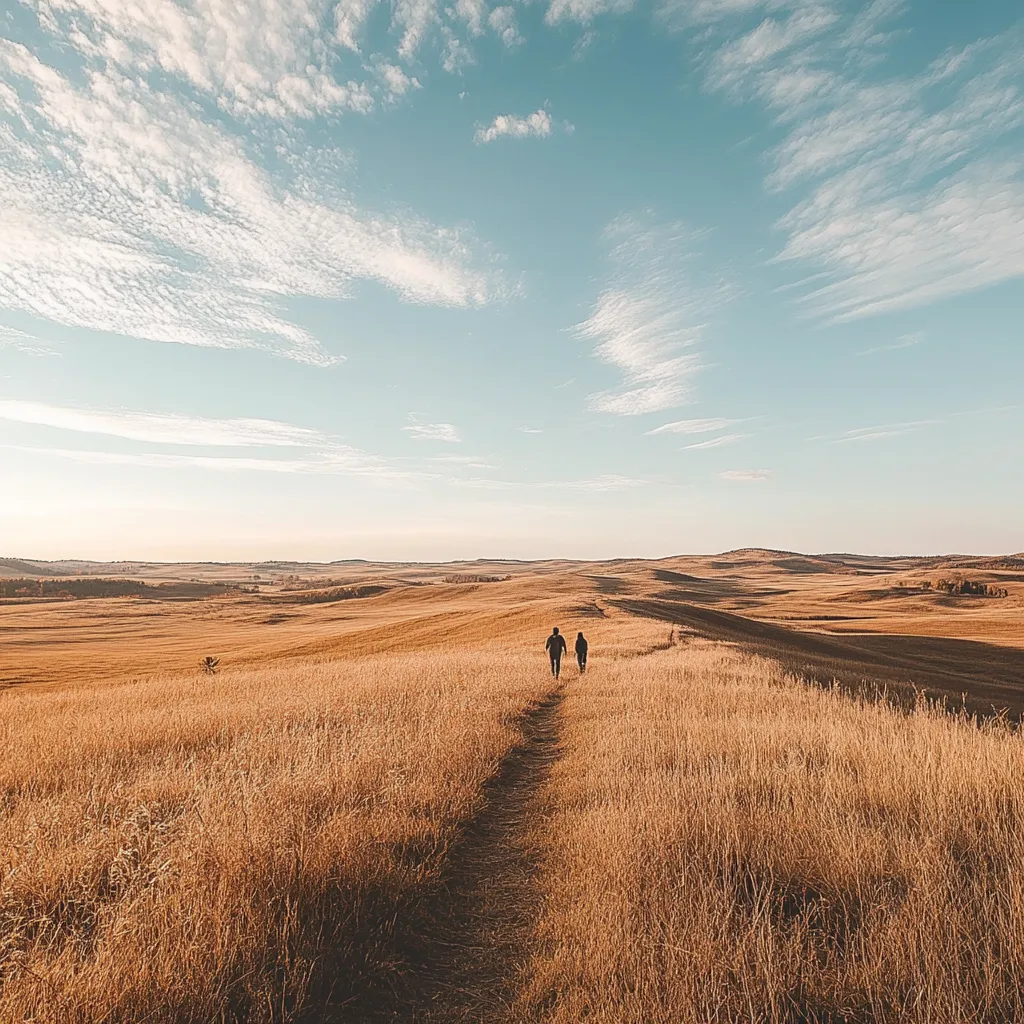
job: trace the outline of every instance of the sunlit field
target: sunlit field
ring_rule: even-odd
[[[564,707],[564,756],[552,771],[540,837],[547,851],[543,881],[547,897],[526,987],[525,1015],[552,1022],[807,1021],[1010,1021],[1024,1012],[1024,744],[999,721],[980,726],[924,705],[908,716],[882,703],[865,703],[784,677],[771,662],[743,657],[720,646],[700,645],[611,666],[570,685]]]
[[[1024,743],[1016,727],[1024,684],[1011,624],[1021,621],[1021,595],[882,595],[889,616],[928,617],[929,638],[851,631],[860,591],[802,577],[786,591],[763,574],[742,582],[631,562],[581,568],[527,567],[483,579],[373,577],[375,590],[288,590],[171,603],[130,597],[44,602],[20,595],[0,610],[7,687],[0,689],[0,1021],[84,1024],[326,1024],[332,1022],[687,1024],[708,1022],[1000,1022],[1024,1015]],[[543,650],[551,624],[590,637],[590,670],[580,675],[570,653],[554,681]],[[222,656],[216,674],[200,670],[206,654]]]
[[[0,789],[4,800],[0,836],[4,859],[0,896],[0,1021],[293,1021],[314,1005],[342,1002],[389,970],[387,939],[394,922],[437,878],[456,829],[477,808],[481,784],[519,736],[515,719],[549,682],[522,659],[493,664],[485,657],[411,656],[299,665],[51,694],[8,694],[0,707]]]

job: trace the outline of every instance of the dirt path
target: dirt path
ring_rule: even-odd
[[[484,804],[450,852],[445,881],[421,920],[395,942],[397,959],[403,966],[391,976],[388,989],[370,994],[345,1014],[345,1020],[409,1022],[424,1024],[510,1024],[516,1019],[513,1008],[520,975],[530,955],[532,931],[540,906],[536,849],[531,848],[531,822],[536,817],[539,792],[559,755],[560,709],[565,693],[560,684],[520,717],[521,741],[508,753],[484,787]]]

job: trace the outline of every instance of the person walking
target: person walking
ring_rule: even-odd
[[[582,631],[579,631],[575,643],[575,651],[579,668],[581,674],[585,673],[587,664],[588,648],[588,643]]]
[[[559,627],[553,627],[552,634],[548,638],[546,642],[545,648],[549,654],[552,675],[558,680],[560,673],[560,664],[562,656],[566,650],[566,643],[564,637],[560,635]]]

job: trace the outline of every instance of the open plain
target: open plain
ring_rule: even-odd
[[[1024,1013],[1024,750],[1015,724],[1024,709],[1024,556],[890,559],[748,550],[658,561],[414,564],[193,564],[0,562],[0,1020],[77,1022],[346,1021],[642,1022],[1014,1020]],[[553,624],[590,638],[590,670],[580,675],[570,655],[554,681],[542,650]],[[204,657],[219,658],[215,674],[200,669]]]

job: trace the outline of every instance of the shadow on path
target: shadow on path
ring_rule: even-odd
[[[384,984],[363,995],[333,1020],[374,1024],[385,1021],[431,1024],[510,1024],[520,977],[532,951],[532,932],[540,907],[537,853],[531,846],[531,827],[538,795],[560,753],[560,707],[565,693],[560,685],[523,713],[519,723],[522,739],[503,759],[496,773],[484,784],[482,809],[466,826],[450,851],[443,883],[411,921],[396,921],[392,952],[396,966]]]

